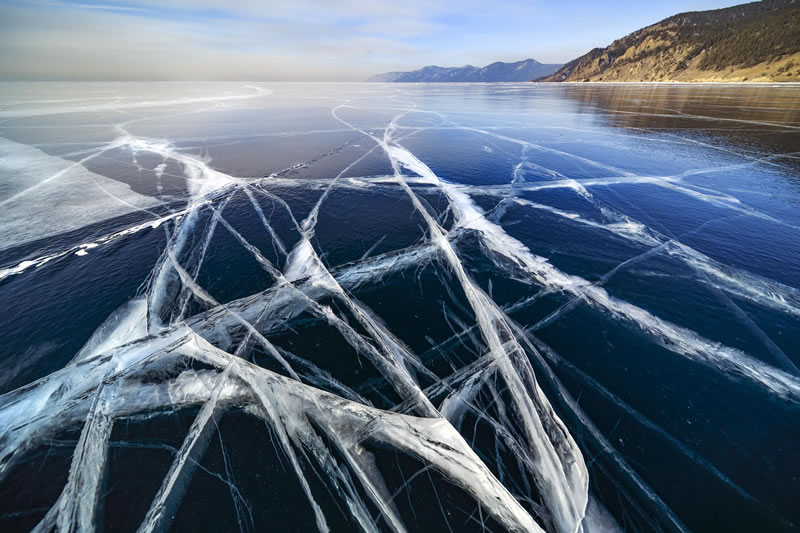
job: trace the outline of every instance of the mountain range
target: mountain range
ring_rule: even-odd
[[[521,61],[510,63],[496,62],[481,68],[470,65],[466,65],[462,67],[449,67],[427,66],[418,70],[409,72],[389,72],[370,77],[367,82],[392,82],[396,83],[419,82],[518,82],[527,81],[552,74],[560,68],[562,64],[544,64],[532,59],[526,59]]]
[[[561,67],[557,72],[540,78],[535,81],[569,82],[596,81],[800,81],[800,0],[765,0],[716,10],[681,13],[627,35],[604,48],[596,48]]]

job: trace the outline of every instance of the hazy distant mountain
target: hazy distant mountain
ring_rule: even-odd
[[[765,0],[722,9],[678,14],[621,38],[605,48],[597,48],[566,64],[557,72],[538,81],[785,81],[800,81],[800,2],[795,0]]]
[[[374,82],[516,82],[527,81],[554,73],[560,68],[561,64],[543,64],[531,58],[513,63],[496,62],[481,68],[469,65],[461,67],[448,67],[428,66],[412,72],[390,72],[374,76],[365,81]]]

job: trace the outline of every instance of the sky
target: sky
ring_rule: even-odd
[[[668,2],[565,0],[148,0],[106,2],[102,0],[0,0],[0,80],[237,80],[270,81],[359,81],[383,71],[412,70],[433,64],[441,66],[485,65],[495,61],[512,61],[533,58],[544,63],[564,63],[592,49],[678,12],[728,7],[742,1],[708,0],[672,0]]]

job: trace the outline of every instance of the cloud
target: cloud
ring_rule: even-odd
[[[359,68],[358,61],[346,61],[364,55],[408,55],[415,47],[400,40],[373,35],[366,31],[350,31],[311,17],[289,24],[276,17],[228,17],[186,16],[175,19],[165,16],[163,11],[154,15],[144,7],[137,10],[108,9],[106,5],[82,5],[64,6],[4,6],[0,15],[0,53],[4,59],[0,68],[0,76],[6,79],[287,79],[309,80],[330,79],[338,80],[359,79],[371,73],[371,69]]]
[[[225,0],[13,0],[0,0],[0,79],[102,79],[117,80],[150,79],[358,80],[381,71],[411,69],[434,63],[442,65],[483,64],[496,60],[517,60],[531,56],[544,62],[564,61],[623,33],[607,25],[595,23],[612,8],[583,1],[520,0]],[[568,28],[579,28],[578,37],[566,46]],[[627,31],[638,28],[633,21]],[[615,23],[628,12],[621,12]]]
[[[107,4],[79,4],[75,7],[82,9],[92,9],[103,10],[129,12],[146,12],[147,10],[143,8],[127,6],[122,6]]]

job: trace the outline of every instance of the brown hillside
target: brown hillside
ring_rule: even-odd
[[[606,48],[596,48],[565,65],[554,74],[536,81],[800,81],[800,0],[765,0],[722,9],[678,14],[619,39]]]

